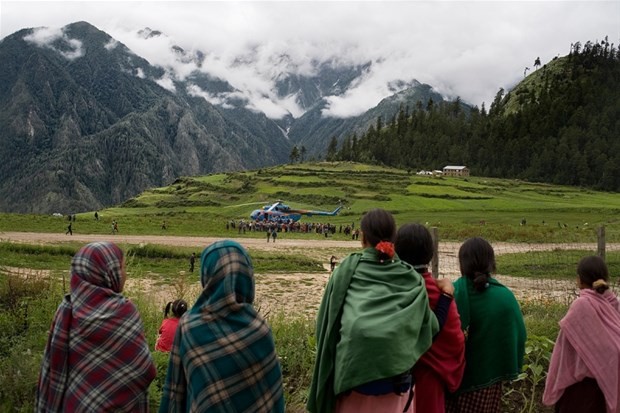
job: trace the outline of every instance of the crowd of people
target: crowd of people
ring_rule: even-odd
[[[522,311],[513,293],[495,278],[496,264],[493,246],[483,238],[470,238],[461,245],[458,255],[461,276],[455,281],[434,278],[427,269],[433,256],[433,241],[425,225],[406,224],[398,228],[392,215],[381,208],[366,212],[361,222],[361,250],[340,260],[330,257],[331,274],[318,311],[316,323],[316,357],[306,407],[312,413],[418,412],[500,413],[504,383],[516,378],[522,372],[526,334]],[[270,326],[254,308],[255,286],[252,261],[247,251],[235,241],[228,240],[211,243],[200,255],[201,294],[192,306],[180,299],[167,303],[154,350],[170,353],[159,412],[285,412],[282,372]],[[36,412],[90,411],[149,412],[147,392],[156,372],[138,310],[122,293],[127,275],[123,251],[111,242],[94,242],[83,247],[71,260],[71,292],[63,299],[54,317],[43,358],[36,393]],[[601,258],[593,256],[582,259],[577,268],[577,284],[581,292],[560,323],[560,330],[550,363],[543,401],[561,413],[619,412],[620,406],[620,303],[611,289],[607,266]]]
[[[248,232],[267,232],[271,234],[274,232],[281,233],[288,233],[290,232],[307,234],[312,233],[323,235],[325,237],[339,233],[350,236],[353,241],[359,239],[360,230],[355,228],[355,223],[339,226],[329,223],[322,223],[294,221],[291,219],[274,221],[254,220],[256,221],[242,219],[238,221],[231,220],[226,223],[226,230],[234,230],[241,234]]]

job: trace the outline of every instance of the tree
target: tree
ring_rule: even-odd
[[[299,160],[300,157],[300,153],[296,145],[292,149],[290,154],[289,157],[291,161],[291,163],[294,163]]]
[[[300,151],[301,162],[304,162],[304,158],[306,154],[307,151],[304,145],[301,145]]]
[[[337,154],[338,144],[336,136],[333,136],[329,144],[327,149],[326,160],[329,161],[334,161],[335,159]]]

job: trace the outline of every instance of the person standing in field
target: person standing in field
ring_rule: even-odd
[[[334,271],[337,261],[337,259],[333,254],[330,258],[330,272],[334,273],[332,272]]]
[[[466,240],[459,249],[459,261],[461,276],[455,283],[455,298],[461,319],[461,327],[465,336],[465,353],[466,365],[463,379],[457,391],[447,398],[447,413],[499,413],[502,394],[502,383],[516,378],[521,371],[525,349],[526,331],[521,310],[517,301],[512,292],[491,276],[496,270],[494,250],[486,240],[477,237]]]
[[[396,252],[401,259],[413,266],[415,270],[422,274],[429,298],[429,304],[439,319],[445,318],[445,322],[442,327],[440,333],[435,337],[431,347],[416,364],[412,371],[415,383],[414,402],[414,411],[421,413],[445,413],[445,400],[447,392],[453,392],[457,390],[463,377],[465,366],[465,339],[461,327],[461,323],[457,308],[450,291],[455,291],[449,279],[435,280],[428,270],[428,265],[431,261],[433,256],[433,241],[430,233],[425,226],[418,224],[406,224],[399,228],[396,239]],[[441,311],[448,313],[444,317],[437,313]],[[445,310],[443,302],[448,303]]]
[[[393,242],[397,231],[393,215],[382,209],[373,209],[365,214],[361,222],[363,251],[347,256],[334,271],[328,282],[317,316],[316,341],[316,361],[306,408],[312,413],[337,412],[373,413],[412,412],[412,378],[410,370],[431,345],[433,337],[439,330],[437,319],[430,310],[426,291],[422,277],[409,265],[401,261],[395,253]]]
[[[610,290],[608,269],[603,259],[597,256],[590,256],[582,259],[577,266],[577,284],[580,290],[579,296],[571,305],[566,315],[560,322],[560,330],[550,362],[543,399],[545,405],[555,405],[555,412],[562,413],[578,412],[583,413],[617,413],[620,408],[620,304],[615,294]]]
[[[145,337],[141,318],[135,306],[122,295],[126,277],[124,256],[119,247],[109,242],[95,242],[82,247],[72,259],[70,284],[71,292],[65,296],[57,310],[53,320],[43,358],[36,392],[35,411],[43,413],[60,412],[148,412],[148,387],[157,374]]]
[[[253,306],[255,291],[254,275],[250,256],[239,243],[229,240],[216,242],[205,249],[201,256],[201,284],[204,289],[191,309],[180,319],[171,351],[159,412],[229,412],[284,413],[284,402],[281,367],[276,354],[271,328]]]
[[[189,262],[189,271],[192,272],[194,271],[196,255],[194,252],[190,255]]]

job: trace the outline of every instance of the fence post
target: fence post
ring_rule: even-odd
[[[604,226],[600,226],[597,231],[597,239],[598,243],[597,248],[597,255],[603,259],[604,261],[605,259],[605,251],[606,247],[605,240],[605,228]]]
[[[433,254],[431,264],[431,272],[433,278],[437,279],[439,274],[439,247],[438,249],[439,243],[439,236],[437,227],[432,227],[431,232],[433,243]]]

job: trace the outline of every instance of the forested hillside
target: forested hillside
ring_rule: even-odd
[[[536,70],[507,95],[501,88],[488,111],[484,106],[466,113],[458,102],[435,104],[430,100],[426,106],[419,102],[416,108],[401,107],[400,111],[387,121],[381,118],[361,136],[350,134],[340,145],[333,139],[327,151],[327,160],[350,160],[375,163],[415,170],[426,169],[439,169],[446,165],[467,165],[473,175],[512,178],[589,187],[612,191],[620,191],[620,50],[606,40],[573,44],[569,55],[552,61]]]
[[[243,113],[238,115],[231,111],[224,111],[203,99],[188,95],[184,90],[174,94],[156,82],[164,70],[153,66],[105,33],[84,21],[65,26],[61,36],[41,44],[34,29],[26,29],[0,40],[0,184],[0,210],[7,212],[70,213],[96,209],[120,203],[148,188],[169,184],[180,176],[253,168],[285,162],[291,145],[279,128],[262,114]]]

